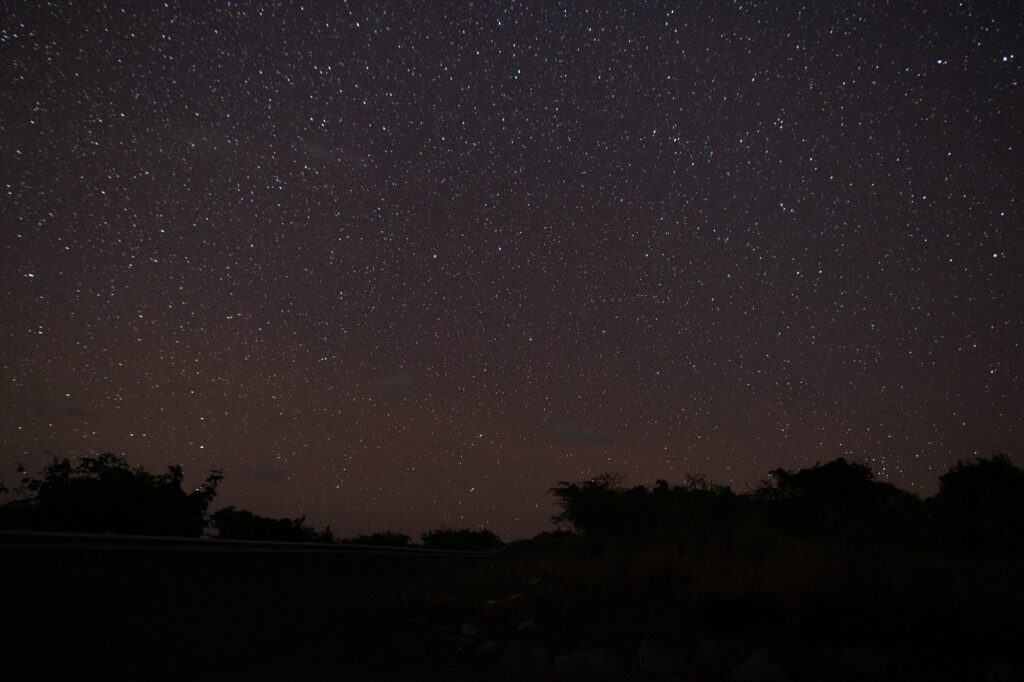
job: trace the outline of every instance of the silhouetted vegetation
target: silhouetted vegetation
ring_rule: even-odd
[[[81,457],[75,464],[66,458],[53,460],[38,477],[24,476],[15,492],[19,497],[3,505],[0,522],[4,528],[32,530],[95,533],[112,533],[198,537],[203,533],[207,523],[207,510],[223,477],[218,471],[211,471],[203,485],[188,494],[182,489],[183,473],[181,466],[170,466],[165,474],[151,474],[141,467],[131,468],[125,460],[110,453]]]
[[[207,513],[223,478],[220,471],[210,471],[204,483],[188,494],[182,488],[184,474],[181,466],[169,466],[165,474],[152,474],[142,467],[130,467],[125,459],[109,453],[76,459],[56,458],[37,476],[24,476],[14,492],[16,497],[0,506],[0,528],[11,530],[92,533],[109,533],[166,536],[199,537],[212,525],[220,538],[246,540],[268,540],[302,542],[332,542],[333,537],[329,528],[317,532],[305,525],[305,519],[276,519],[263,517],[229,506],[212,514]]]
[[[690,476],[677,486],[660,479],[652,486],[626,486],[621,478],[609,473],[583,482],[561,482],[550,490],[561,510],[553,519],[564,528],[539,534],[538,538],[574,533],[592,540],[641,545],[669,541],[695,546],[707,542],[738,544],[763,534],[764,529],[823,542],[876,541],[970,553],[1024,553],[1024,472],[1003,455],[958,463],[940,477],[940,492],[926,501],[875,478],[868,467],[841,459],[794,471],[776,469],[750,493],[738,494],[701,476]],[[38,476],[24,476],[13,491],[15,498],[0,506],[0,528],[49,531],[167,535],[199,537],[209,528],[223,539],[316,542],[335,541],[329,527],[319,531],[306,525],[305,518],[267,518],[230,505],[210,515],[208,511],[223,477],[219,471],[210,471],[204,483],[188,494],[182,489],[183,473],[181,466],[170,466],[164,474],[153,474],[110,453],[72,459],[54,459]],[[502,546],[502,540],[489,530],[441,528],[422,535],[424,548],[486,550]],[[389,530],[340,540],[345,543],[398,547],[411,546],[409,535]]]
[[[795,471],[777,469],[750,494],[736,494],[701,477],[691,477],[681,485],[671,485],[659,479],[654,486],[624,486],[621,479],[608,473],[581,483],[561,482],[551,490],[562,511],[552,518],[593,540],[649,544],[662,541],[737,543],[764,527],[795,537],[807,537],[821,542],[880,541],[913,546],[930,546],[952,551],[1016,553],[1024,549],[1024,472],[1002,455],[958,464],[940,478],[940,492],[928,501],[875,478],[868,467],[841,459]]]
[[[940,490],[930,501],[940,540],[946,547],[960,551],[979,552],[996,548],[1024,554],[1024,470],[1017,467],[1003,454],[995,457],[968,462],[959,462],[940,478]]]
[[[305,517],[295,518],[273,518],[260,516],[248,511],[237,509],[232,505],[219,510],[211,515],[212,526],[217,530],[217,539],[224,539],[258,541],[301,542],[333,542],[334,538],[329,527],[319,532],[305,524]]]
[[[913,523],[910,517],[919,511],[919,500],[913,495],[884,482],[877,481],[868,466],[839,459],[794,472],[778,469],[770,472],[770,479],[761,483],[752,496],[760,505],[760,511],[776,526],[793,533],[824,533],[833,537],[854,534],[876,534],[897,536],[910,530]]]
[[[582,534],[592,538],[614,538],[648,542],[683,535],[705,534],[712,531],[737,511],[738,499],[730,488],[711,483],[702,477],[691,476],[681,485],[671,485],[659,479],[653,487],[637,486],[625,488],[620,478],[609,473],[581,483],[561,482],[550,491],[563,511],[553,518],[558,523],[568,523]]]
[[[925,501],[876,479],[866,466],[840,459],[794,471],[776,469],[754,490],[742,494],[699,477],[632,487],[613,475],[553,487],[560,528],[486,558],[457,559],[380,553],[215,553],[65,553],[70,569],[41,552],[21,552],[15,612],[24,614],[35,630],[21,630],[20,651],[36,642],[36,659],[50,655],[54,623],[64,623],[62,644],[75,639],[115,603],[122,623],[157,622],[168,635],[148,641],[144,631],[125,624],[115,640],[98,633],[66,659],[69,670],[78,669],[81,654],[101,650],[103,663],[123,656],[125,638],[150,645],[138,658],[150,661],[169,642],[191,637],[189,651],[221,653],[205,646],[208,631],[194,628],[196,613],[223,625],[218,645],[259,658],[285,639],[306,645],[293,660],[329,658],[347,673],[349,665],[380,666],[404,657],[415,680],[422,667],[459,660],[469,666],[541,669],[574,662],[615,675],[622,670],[680,674],[687,679],[831,679],[857,682],[886,679],[1020,679],[1024,590],[1020,582],[1024,473],[1003,455],[958,463],[940,478],[940,492]],[[160,477],[129,469],[134,484],[126,484],[125,462],[103,456],[75,465],[56,462],[39,477],[22,481],[21,498],[1,507],[28,519],[30,509],[74,507],[60,497],[82,485],[63,481],[116,479],[145,496],[181,481],[174,469]],[[330,541],[329,531],[317,532],[300,519],[269,519],[230,506],[205,517],[220,536],[254,540]],[[424,548],[488,551],[503,546],[500,538],[488,530],[442,528],[422,535]],[[409,546],[409,536],[389,530],[340,541],[368,545]],[[104,588],[67,579],[88,571],[93,579],[109,570]],[[205,491],[206,509],[220,479],[213,471]],[[339,640],[320,639],[316,632],[331,628]],[[253,599],[272,592],[287,598]]]
[[[575,533],[571,530],[563,528],[561,528],[554,530],[549,530],[538,533],[532,538],[535,540],[565,539],[577,537]]]
[[[412,539],[408,535],[392,531],[381,531],[370,534],[363,534],[353,537],[339,540],[340,543],[378,546],[397,547],[408,547]]]
[[[466,551],[482,551],[500,548],[504,544],[497,535],[486,529],[456,529],[442,528],[423,534],[421,538],[423,547],[430,549],[461,550]]]

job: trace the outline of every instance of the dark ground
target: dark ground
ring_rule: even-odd
[[[15,633],[4,640],[6,668],[38,679],[357,680],[655,679],[712,680],[979,680],[997,682],[1024,679],[1019,643],[1024,600],[1013,560],[940,557],[914,551],[778,546],[751,555],[709,552],[699,555],[669,546],[626,551],[562,541],[519,544],[498,558],[468,560],[350,556],[209,555],[172,553],[40,553],[2,557],[8,592],[5,609]]]

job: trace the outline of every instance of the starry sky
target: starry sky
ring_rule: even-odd
[[[1021,451],[1024,314],[1022,251],[1024,10],[1018,2],[542,2],[9,2],[0,10],[0,474],[12,485],[16,462],[38,470],[50,452],[115,451],[154,471],[181,462],[191,482],[218,467],[227,475],[218,500],[269,515],[299,516],[342,535],[390,528],[414,534],[439,526],[488,526],[506,538],[525,537],[550,526],[550,485],[614,470],[636,484],[698,472],[745,491],[775,467],[800,467],[842,456],[871,464],[880,478],[922,494],[935,492],[937,475],[962,456]]]

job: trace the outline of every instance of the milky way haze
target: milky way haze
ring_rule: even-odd
[[[2,10],[0,270],[0,470],[10,486],[17,461],[37,470],[48,452],[115,451],[153,470],[181,462],[192,481],[219,467],[227,478],[218,501],[334,527],[337,534],[487,524],[507,539],[548,527],[552,484],[615,470],[635,484],[697,472],[744,491],[774,467],[799,467],[841,456],[870,463],[881,478],[927,495],[946,466],[973,453],[1021,452],[1024,316],[1021,4],[928,2],[674,3],[10,2]]]

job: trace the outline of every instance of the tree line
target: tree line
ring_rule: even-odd
[[[1024,554],[1024,471],[1001,454],[956,464],[939,477],[939,492],[925,500],[876,478],[867,466],[840,459],[795,471],[776,469],[751,492],[740,494],[700,476],[691,476],[677,486],[660,479],[652,486],[626,486],[621,478],[609,473],[583,482],[560,482],[550,490],[561,511],[552,518],[563,530],[540,535],[574,535],[598,542],[655,543],[669,541],[686,543],[741,542],[761,528],[824,541],[865,540],[919,544],[958,552],[990,552]],[[15,497],[0,506],[0,529],[153,535],[289,542],[336,542],[398,547],[414,546],[410,536],[390,530],[338,540],[329,527],[318,530],[309,526],[304,518],[269,518],[232,506],[209,512],[224,474],[211,470],[202,484],[188,493],[183,488],[183,469],[172,465],[163,474],[153,474],[112,453],[77,458],[56,458],[36,476],[26,475],[12,492]],[[421,545],[428,548],[483,550],[500,547],[503,541],[490,530],[441,528],[421,535]]]
[[[551,489],[560,509],[554,520],[593,540],[651,544],[668,541],[686,544],[733,543],[780,534],[825,543],[853,541],[861,544],[896,543],[969,554],[988,553],[1024,555],[1024,471],[1002,454],[959,462],[939,477],[938,493],[925,499],[877,479],[867,466],[841,458],[795,471],[775,469],[751,492],[742,494],[694,475],[678,486],[659,479],[654,486],[625,486],[620,478],[606,474],[582,483],[562,482]]]
[[[308,525],[305,518],[270,518],[231,505],[209,512],[224,476],[221,471],[211,470],[202,484],[191,492],[183,490],[183,468],[176,465],[168,467],[166,473],[154,474],[141,467],[131,467],[126,460],[111,453],[79,457],[75,462],[68,458],[55,458],[37,475],[29,475],[19,466],[22,477],[19,485],[10,492],[0,484],[0,493],[14,493],[14,498],[0,505],[0,529],[15,530],[191,537],[207,536],[234,540],[331,543],[336,542],[403,547],[414,545],[409,535],[387,531],[337,540],[329,527],[318,530]],[[486,550],[503,545],[499,537],[487,529],[460,529],[440,528],[421,535],[421,546],[436,549]]]

